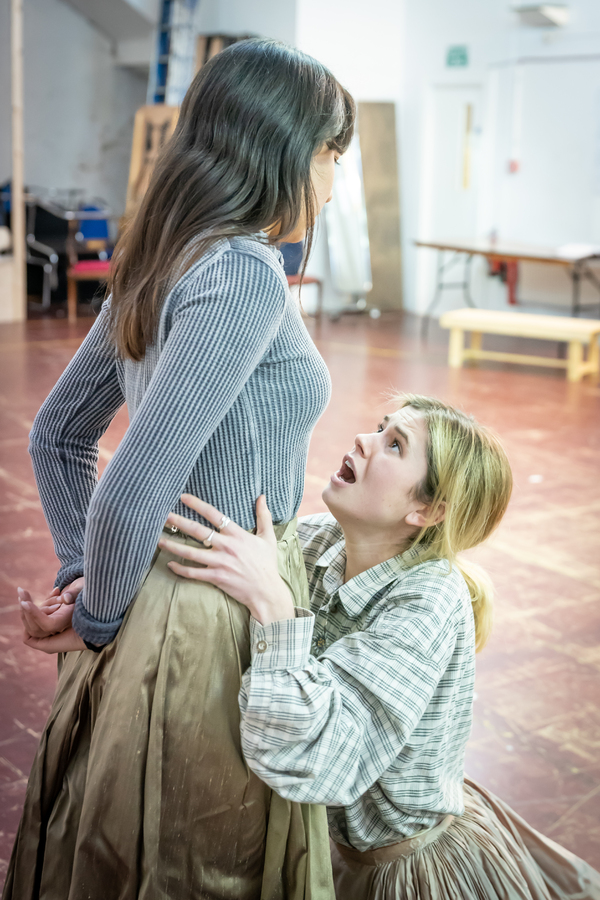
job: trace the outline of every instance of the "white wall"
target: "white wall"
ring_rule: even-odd
[[[145,102],[146,78],[131,71],[115,66],[110,42],[79,13],[61,0],[24,0],[24,90],[25,184],[53,188],[81,188],[90,196],[102,196],[119,215],[124,208],[135,109]],[[11,172],[10,133],[10,20],[8,0],[0,0],[0,100],[0,182],[9,179]]]
[[[423,0],[406,4],[405,41],[403,48],[403,101],[401,107],[402,218],[404,242],[405,306],[422,311],[431,299],[434,286],[434,252],[414,249],[413,238],[436,238],[430,211],[432,158],[438,150],[433,132],[433,97],[442,85],[481,88],[480,133],[476,136],[479,170],[478,212],[475,229],[483,237],[494,227],[500,239],[551,245],[572,242],[600,243],[600,5],[594,0],[574,0],[570,3],[571,21],[565,29],[537,29],[521,27],[505,0],[463,0],[449,4],[444,0]],[[550,307],[570,303],[570,284],[563,269],[523,263],[520,268],[520,294],[523,299]],[[505,287],[486,277],[483,259],[474,263],[473,291],[478,305],[502,308],[506,302]],[[469,47],[470,66],[460,69],[447,68],[444,62],[448,46],[461,43]],[[461,294],[448,292],[438,311],[464,305]],[[520,171],[510,174],[507,162],[514,156],[519,157]],[[587,285],[586,299],[596,301],[598,295]],[[521,85],[515,92],[515,77]]]
[[[296,0],[296,46],[324,63],[352,94],[357,102],[370,101],[400,102],[402,85],[402,43],[404,31],[403,16],[403,0],[372,0],[368,4],[361,0],[345,0],[344,4],[332,0]],[[316,245],[306,273],[322,278],[324,285],[324,304],[326,309],[334,310],[343,306],[350,300],[349,296],[337,294],[333,287],[328,261],[325,228],[321,227],[317,232]],[[310,310],[309,292],[306,288],[306,306]]]
[[[494,226],[502,237],[536,242],[600,241],[600,4],[595,0],[571,0],[571,24],[555,31],[519,27],[505,0],[370,0],[277,0],[200,0],[196,25],[200,31],[261,34],[290,42],[324,62],[359,100],[397,103],[403,246],[404,301],[407,308],[423,310],[432,295],[433,254],[413,248],[413,239],[433,237],[427,205],[431,203],[432,101],[436,89],[443,85],[481,88],[477,233],[484,234]],[[105,197],[118,213],[124,206],[133,114],[145,97],[145,78],[114,65],[110,42],[63,0],[25,0],[25,109],[26,179],[29,184],[60,188],[75,186]],[[0,0],[0,81],[7,88],[0,92],[0,181],[10,177],[9,0]],[[569,290],[565,274],[537,266],[522,265],[522,295],[538,301],[568,302]],[[522,171],[509,175],[506,164],[513,151],[515,115],[511,82],[519,59],[524,87],[521,121]],[[505,305],[505,290],[499,283],[485,277],[483,261],[476,263],[474,277],[475,298],[484,305]],[[332,306],[344,301],[331,292],[323,234],[308,271],[326,280],[326,302]],[[452,44],[467,44],[471,60],[467,69],[446,68],[445,51]],[[441,309],[463,303],[458,295],[448,295]],[[576,60],[585,54],[595,57],[583,64]],[[556,109],[556,139],[552,138],[553,116]],[[553,58],[569,56],[568,64]],[[543,66],[530,60],[544,58]]]
[[[375,0],[367,4],[362,0],[297,0],[296,44],[325,63],[359,100],[385,100],[397,103],[405,307],[422,312],[430,301],[434,290],[435,253],[414,248],[414,238],[445,237],[434,233],[437,224],[431,214],[434,157],[445,152],[432,130],[441,87],[461,89],[477,98],[473,177],[479,181],[471,232],[463,237],[485,236],[494,228],[501,239],[556,245],[573,241],[600,243],[600,4],[595,0],[573,0],[569,4],[571,22],[563,29],[523,28],[505,0]],[[570,283],[564,269],[523,263],[520,268],[520,296],[536,305],[569,306]],[[507,291],[499,281],[487,277],[485,260],[474,260],[473,291],[478,305],[505,308]],[[331,306],[343,301],[331,293],[322,238],[308,272],[325,277],[327,303]],[[465,68],[446,67],[447,47],[459,44],[468,46],[470,64]],[[459,292],[447,292],[438,311],[465,304]],[[519,110],[512,85],[517,70],[524,86]],[[517,152],[521,170],[510,175],[507,162]],[[596,302],[598,294],[587,284],[583,299]],[[465,217],[456,209],[455,228],[465,227]],[[454,208],[436,222],[452,221]]]
[[[280,40],[291,44],[295,44],[296,26],[296,0],[230,0],[199,0],[196,18],[196,26],[199,33],[248,34]]]
[[[315,57],[325,64],[358,101],[396,101],[400,98],[402,74],[403,4],[400,0],[345,0],[341,3],[330,0],[297,0],[296,41],[298,48]]]

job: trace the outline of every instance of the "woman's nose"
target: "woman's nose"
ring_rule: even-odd
[[[355,448],[363,458],[367,455],[367,435],[357,435],[355,438]]]

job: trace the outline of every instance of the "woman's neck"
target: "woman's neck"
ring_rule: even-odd
[[[410,535],[396,535],[369,533],[360,533],[356,530],[343,528],[346,553],[346,564],[344,582],[348,582],[352,578],[373,567],[405,551],[410,544]]]

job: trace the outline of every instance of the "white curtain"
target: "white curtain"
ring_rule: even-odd
[[[355,136],[348,150],[342,157],[336,171],[332,201],[325,206],[327,234],[331,272],[336,291],[357,296],[364,296],[371,290],[372,286],[369,244],[360,152],[358,136]]]

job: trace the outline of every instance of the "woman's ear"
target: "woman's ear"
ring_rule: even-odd
[[[446,502],[441,502],[433,513],[431,505],[424,505],[414,510],[407,515],[405,519],[407,524],[420,528],[429,527],[435,525],[444,520],[446,509]]]

